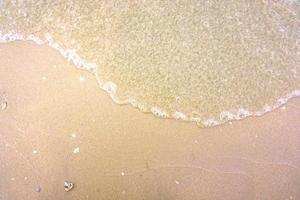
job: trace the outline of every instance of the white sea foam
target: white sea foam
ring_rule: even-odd
[[[94,71],[96,68],[96,64],[94,63],[87,62],[80,58],[81,57],[77,54],[75,49],[64,49],[58,44],[54,42],[50,34],[46,34],[45,36],[45,40],[42,39],[31,34],[27,36],[22,35],[14,32],[4,33],[3,34],[1,30],[0,33],[0,42],[4,43],[9,42],[20,40],[27,41],[32,41],[39,45],[41,45],[46,44],[55,49],[59,51],[61,55],[68,59],[68,61],[71,61],[79,68],[85,69],[89,71]]]
[[[161,110],[161,109],[157,107],[153,107],[150,109],[153,114],[163,118],[168,118],[169,116],[166,112]]]
[[[230,112],[226,111],[224,113],[223,111],[220,115],[220,119],[225,120],[223,121],[233,120],[235,116],[235,115]]]
[[[173,117],[174,118],[180,120],[184,120],[184,121],[188,119],[186,115],[184,113],[180,112],[176,111],[178,112],[176,112],[172,115]]]
[[[64,49],[57,43],[53,41],[53,39],[49,33],[45,35],[46,40],[48,45],[57,50],[69,61],[71,61],[79,68],[85,69],[92,72],[96,69],[97,65],[94,63],[87,62],[84,60],[77,54],[75,49]]]
[[[113,97],[116,93],[117,89],[117,85],[115,83],[111,82],[107,82],[103,84],[100,86],[100,87],[107,92]]]
[[[214,125],[218,125],[221,123],[219,122],[214,119],[209,119],[204,121],[203,120],[203,124],[207,127],[216,126]]]

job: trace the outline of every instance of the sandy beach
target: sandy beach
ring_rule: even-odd
[[[57,52],[49,47],[36,45],[30,42],[17,42],[0,44],[0,90],[2,107],[0,114],[0,200],[15,200],[86,199],[97,200],[102,199],[159,200],[192,199],[251,200],[255,199],[267,200],[300,199],[300,99],[296,98],[289,101],[287,105],[260,117],[253,117],[210,128],[200,128],[195,124],[169,119],[162,119],[149,114],[143,113],[129,105],[122,106],[114,103],[105,91],[100,89],[93,73],[77,69]],[[64,181],[74,182],[74,187],[68,193],[64,189]]]

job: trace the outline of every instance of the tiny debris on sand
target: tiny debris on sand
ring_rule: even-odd
[[[1,102],[1,110],[5,110],[7,108],[8,104],[6,101],[2,101],[4,102]]]
[[[65,181],[64,184],[64,188],[66,192],[70,191],[72,188],[73,190],[74,184],[71,182]]]
[[[80,151],[79,147],[76,147],[73,151],[74,154],[81,152]]]
[[[82,82],[86,79],[82,76],[81,75],[79,79],[80,81],[81,82]]]
[[[43,189],[39,186],[34,190],[37,192],[41,192],[42,190]]]
[[[0,96],[0,106],[1,110],[5,110],[7,108],[8,104],[8,102],[6,100],[6,92],[2,92],[2,94]]]

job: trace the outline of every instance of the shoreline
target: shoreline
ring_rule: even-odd
[[[150,113],[157,117],[161,118],[165,118],[178,120],[195,123],[202,128],[207,128],[215,126],[219,126],[223,124],[229,123],[233,121],[245,119],[249,117],[258,117],[262,116],[279,108],[286,105],[288,101],[294,98],[300,97],[300,89],[295,90],[282,97],[278,97],[273,106],[267,104],[258,111],[250,111],[244,108],[235,109],[235,112],[228,111],[224,111],[220,113],[220,118],[218,119],[211,118],[207,119],[203,119],[200,117],[189,117],[184,113],[176,110],[173,114],[169,114],[159,108],[155,106],[150,108],[145,108],[145,106],[135,100],[131,98],[123,101],[119,101],[115,95],[118,87],[115,83],[110,81],[103,83],[99,79],[95,72],[97,69],[97,64],[88,62],[83,59],[77,54],[75,49],[70,48],[64,49],[57,43],[54,41],[50,35],[46,35],[44,40],[38,37],[31,35],[26,36],[21,34],[11,32],[4,35],[0,30],[0,43],[19,42],[17,41],[33,42],[37,45],[46,45],[56,50],[69,62],[71,61],[75,66],[76,68],[86,70],[92,73],[95,77],[98,82],[100,89],[101,89],[108,93],[114,103],[121,105],[130,105],[135,108],[144,113]]]

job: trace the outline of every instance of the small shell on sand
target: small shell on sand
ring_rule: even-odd
[[[73,190],[74,184],[71,182],[65,181],[64,184],[64,188],[66,192],[70,191],[72,188]]]
[[[7,108],[8,104],[6,101],[2,101],[4,102],[1,102],[1,110],[5,110]]]
[[[80,151],[79,147],[76,147],[73,151],[74,154],[81,152]]]

